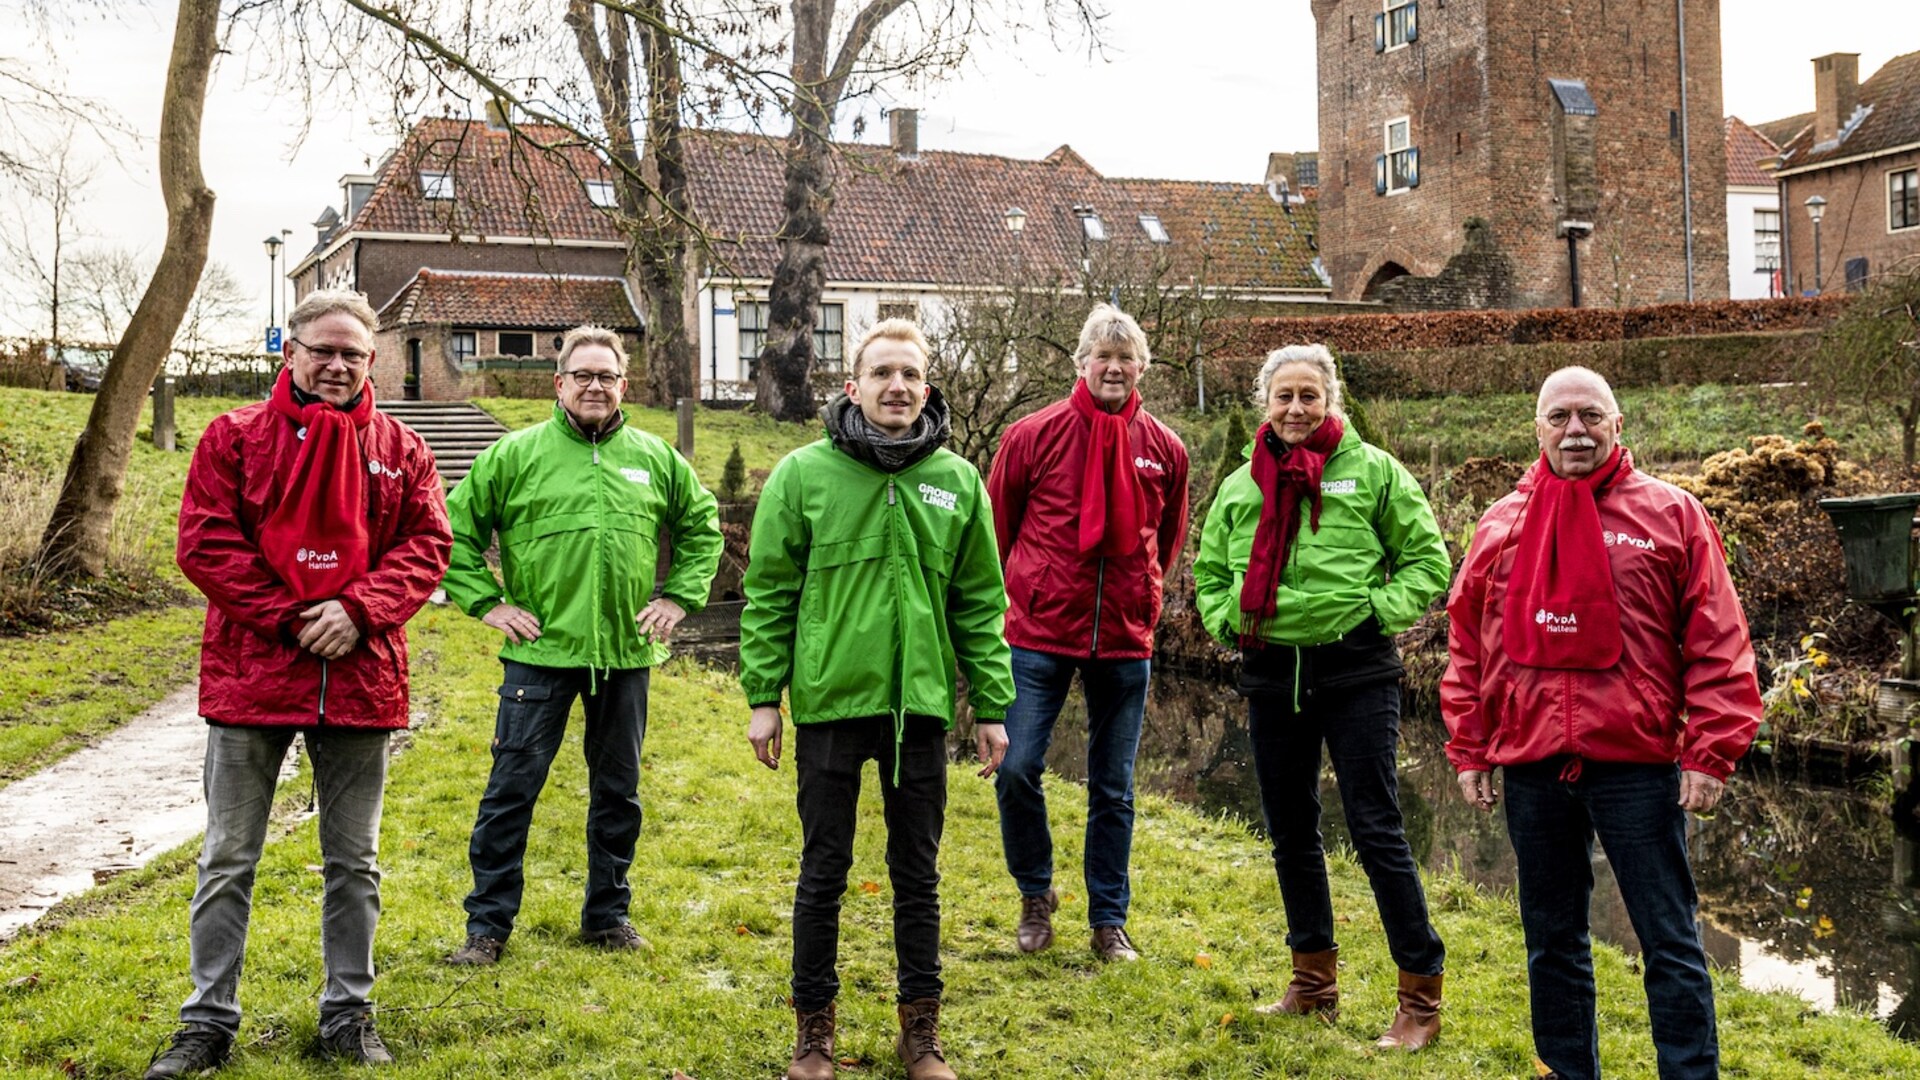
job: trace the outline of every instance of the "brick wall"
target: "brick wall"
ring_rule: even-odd
[[[1684,299],[1686,293],[1680,142],[1669,130],[1679,107],[1677,28],[1672,4],[1627,0],[1564,0],[1549,6],[1526,0],[1420,0],[1418,41],[1382,54],[1374,53],[1372,18],[1382,10],[1378,0],[1314,0],[1320,70],[1321,247],[1338,299],[1357,299],[1400,270],[1434,277],[1464,245],[1463,223],[1476,216],[1490,223],[1492,246],[1512,262],[1511,307],[1561,305],[1569,299],[1568,255],[1558,224],[1577,214],[1594,225],[1593,237],[1580,242],[1585,304],[1627,306]],[[1695,297],[1704,300],[1727,296],[1718,0],[1687,0]],[[1420,183],[1409,191],[1376,195],[1373,160],[1384,150],[1384,123],[1408,116],[1411,142],[1420,149]],[[1598,108],[1595,118],[1563,117],[1547,84],[1549,78],[1583,79]]]
[[[501,394],[506,385],[531,384],[539,389],[538,397],[552,392],[546,371],[515,372],[495,379],[488,372],[463,370],[455,360],[451,340],[455,327],[440,325],[415,325],[379,331],[375,337],[376,356],[371,373],[382,399],[398,400],[405,396],[404,385],[410,340],[419,340],[421,349],[420,396],[422,400],[459,400]],[[628,400],[637,400],[638,384],[644,384],[643,359],[638,335],[622,334],[630,360]],[[533,332],[536,355],[550,360],[558,355],[554,341],[563,331],[548,329]],[[478,357],[499,356],[498,338],[502,330],[476,330]]]
[[[1888,174],[1907,169],[1920,169],[1920,151],[1907,151],[1786,178],[1786,194],[1782,214],[1790,261],[1785,278],[1785,289],[1793,295],[1814,291],[1817,279],[1829,293],[1844,288],[1848,260],[1865,257],[1869,274],[1876,276],[1901,267],[1920,268],[1920,226],[1896,230],[1889,228]],[[1821,229],[1820,268],[1816,277],[1813,231],[1804,203],[1816,193],[1828,201]]]
[[[385,305],[422,268],[477,271],[621,276],[625,261],[624,251],[617,247],[563,247],[509,243],[454,243],[446,241],[365,240],[349,242],[295,280],[296,298],[330,282],[343,279],[366,294],[376,309]]]

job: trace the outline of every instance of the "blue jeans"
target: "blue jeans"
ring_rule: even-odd
[[[493,765],[470,841],[469,857],[475,885],[466,900],[467,932],[507,941],[520,907],[524,885],[523,861],[534,807],[562,741],[575,696],[583,699],[585,717],[584,750],[589,776],[587,827],[588,874],[581,916],[582,932],[606,931],[627,922],[630,897],[627,875],[643,819],[637,790],[647,713],[649,668],[617,669],[591,675],[586,668],[550,668],[505,661],[493,748]]]
[[[1517,859],[1519,898],[1527,949],[1533,1035],[1538,1056],[1563,1079],[1586,1080],[1600,1076],[1594,978],[1589,930],[1593,846],[1596,834],[1610,863],[1643,952],[1644,982],[1660,1078],[1667,1079],[1716,1077],[1718,1052],[1712,985],[1696,923],[1697,897],[1687,857],[1685,812],[1679,808],[1678,766],[1583,762],[1574,780],[1561,780],[1564,758],[1505,768],[1507,826]]]
[[[296,730],[211,726],[208,730],[203,779],[209,817],[190,914],[190,969],[194,990],[180,1010],[182,1023],[211,1026],[235,1036],[242,1021],[237,992],[244,961],[256,869],[263,849],[280,768]],[[368,1009],[374,978],[373,940],[380,913],[380,874],[376,863],[390,733],[331,728],[306,730],[304,737],[316,794],[324,876],[320,931],[325,979],[319,1003],[320,1033],[327,1036]]]
[[[1014,647],[1011,654],[1016,700],[1006,715],[1007,753],[995,777],[1005,860],[1022,896],[1042,895],[1052,886],[1053,846],[1041,781],[1054,727],[1076,671],[1080,672],[1088,717],[1087,763],[1088,813],[1084,845],[1084,869],[1091,927],[1125,925],[1130,901],[1129,863],[1134,814],[1133,770],[1144,717],[1151,660],[1106,660],[1070,657]]]
[[[1286,941],[1295,952],[1322,952],[1336,947],[1333,913],[1320,822],[1319,794],[1322,744],[1331,760],[1355,851],[1369,879],[1393,959],[1402,971],[1425,976],[1442,974],[1446,949],[1431,923],[1418,870],[1407,841],[1397,797],[1397,748],[1401,693],[1397,681],[1380,681],[1353,687],[1314,689],[1311,703],[1297,713],[1289,696],[1261,694],[1249,696],[1249,724],[1255,768],[1289,931]]]

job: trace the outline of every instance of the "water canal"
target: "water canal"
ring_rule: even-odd
[[[1872,1014],[1897,1035],[1920,1042],[1920,838],[1899,834],[1890,816],[1850,790],[1804,784],[1746,766],[1713,817],[1695,821],[1690,844],[1701,900],[1702,934],[1711,959],[1753,989],[1791,991],[1822,1010],[1841,1006]],[[1137,787],[1256,823],[1261,820],[1242,700],[1216,681],[1156,672],[1137,765]],[[1445,734],[1437,716],[1410,716],[1403,729],[1401,797],[1414,854],[1430,871],[1454,868],[1485,889],[1511,890],[1516,876],[1502,813],[1482,814],[1463,803],[1442,749]],[[1594,935],[1635,953],[1636,941],[1603,854],[1595,849]],[[1076,690],[1057,728],[1048,763],[1064,777],[1084,779],[1084,715]],[[1348,843],[1339,797],[1329,770],[1323,778],[1324,829],[1329,845]]]

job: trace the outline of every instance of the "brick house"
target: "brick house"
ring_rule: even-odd
[[[1779,139],[1782,151],[1775,173],[1785,225],[1785,281],[1795,294],[1861,287],[1872,275],[1920,267],[1920,51],[1893,58],[1863,83],[1858,80],[1858,54],[1836,53],[1814,59],[1814,112],[1775,122],[1774,128],[1793,130]],[[1817,240],[1807,203],[1815,197],[1825,201]]]
[[[1728,257],[1729,293],[1731,299],[1760,299],[1781,296],[1781,230],[1779,193],[1769,169],[1780,148],[1764,134],[1736,117],[1727,117],[1725,125],[1725,155],[1727,164],[1726,209],[1728,232]]]
[[[1718,0],[1684,0],[1685,49],[1674,3],[1580,0],[1544,5],[1525,0],[1311,0],[1317,26],[1321,245],[1336,299],[1376,298],[1404,308],[1567,306],[1577,280],[1584,305],[1620,306],[1728,296]]]

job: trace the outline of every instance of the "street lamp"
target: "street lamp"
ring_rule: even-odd
[[[1096,218],[1096,210],[1089,204],[1075,204],[1070,208],[1079,226],[1082,257],[1081,261],[1083,296],[1091,295],[1091,270],[1089,246],[1091,235],[1089,220]]]
[[[1007,230],[1014,236],[1018,237],[1023,233],[1027,218],[1026,211],[1016,206],[1006,210],[1003,216]]]
[[[1821,226],[1827,202],[1822,196],[1817,194],[1808,198],[1804,203],[1813,227],[1815,255],[1816,294],[1823,292],[1823,286],[1821,244]]]
[[[267,343],[270,351],[271,339],[274,328],[278,326],[275,301],[278,291],[277,263],[280,250],[284,242],[278,234],[271,234],[262,242],[269,259],[269,306],[267,328]]]

